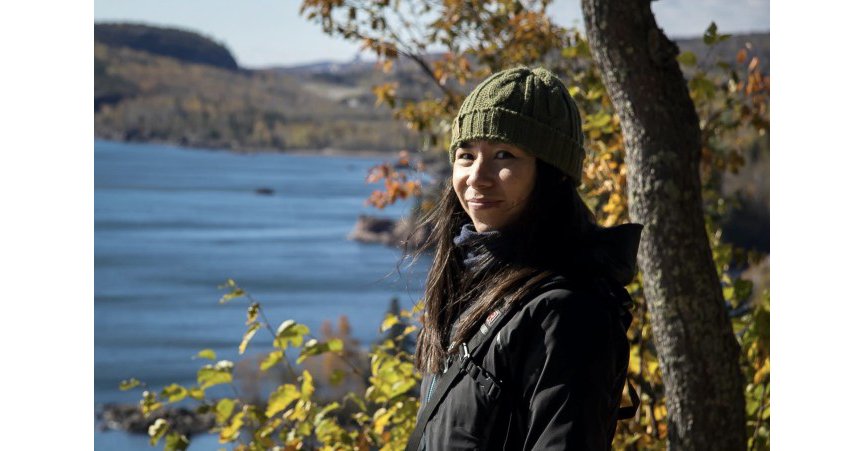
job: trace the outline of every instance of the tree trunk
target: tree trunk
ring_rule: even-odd
[[[672,450],[742,450],[746,448],[746,432],[742,378],[739,367],[739,350],[726,310],[705,227],[699,174],[700,138],[699,120],[677,61],[678,47],[658,28],[648,0],[583,0],[582,5],[591,53],[601,69],[604,83],[620,119],[625,140],[630,218],[645,225],[638,259],[664,383],[668,416],[668,447]]]

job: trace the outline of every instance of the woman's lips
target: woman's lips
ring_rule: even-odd
[[[478,210],[497,207],[504,201],[499,200],[477,199],[471,199],[467,201],[468,206],[472,209]]]

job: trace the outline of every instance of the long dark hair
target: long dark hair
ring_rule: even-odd
[[[578,194],[576,181],[556,168],[538,159],[535,185],[525,210],[515,224],[501,231],[512,236],[515,248],[512,253],[515,257],[492,267],[487,271],[465,271],[453,239],[470,219],[461,206],[451,183],[447,183],[439,202],[418,227],[431,227],[431,236],[417,252],[434,250],[433,261],[427,277],[424,296],[425,308],[415,354],[415,367],[423,373],[441,372],[448,352],[448,335],[453,343],[467,341],[479,328],[486,316],[494,309],[520,299],[539,283],[555,273],[572,278],[586,275],[592,266],[588,260],[587,239],[596,226],[594,215]],[[453,323],[464,314],[458,324]]]

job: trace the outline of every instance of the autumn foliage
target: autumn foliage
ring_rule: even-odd
[[[396,61],[416,63],[431,89],[421,96],[403,94],[397,80],[374,88],[379,104],[393,109],[394,117],[421,134],[417,147],[402,153],[397,160],[372,167],[366,181],[384,185],[372,194],[368,202],[379,207],[436,192],[438,184],[421,184],[423,166],[418,155],[445,155],[451,121],[466,93],[480,80],[498,70],[516,65],[543,65],[555,71],[568,86],[582,113],[587,155],[581,193],[604,227],[628,222],[627,171],[621,127],[582,33],[552,24],[547,13],[548,1],[472,1],[304,0],[300,12],[329,33],[355,42],[377,54],[380,71],[389,72]],[[746,380],[746,406],[750,449],[770,449],[770,296],[766,285],[756,293],[752,281],[742,277],[742,270],[758,265],[766,256],[737,247],[724,241],[723,218],[737,199],[723,190],[724,175],[740,171],[747,162],[747,152],[766,147],[770,129],[770,79],[746,44],[730,61],[709,57],[700,59],[691,52],[680,53],[678,60],[688,79],[690,93],[699,114],[702,137],[701,179],[708,234],[736,338],[741,346],[740,366]],[[348,395],[342,403],[319,405],[310,397],[315,388],[310,374],[297,375],[270,395],[268,406],[242,405],[239,399],[204,402],[221,414],[221,437],[237,449],[267,449],[277,444],[287,450],[308,447],[327,449],[402,449],[411,431],[419,402],[411,390],[419,377],[411,368],[410,355],[398,349],[398,343],[392,340],[370,351],[371,374],[363,397]],[[634,320],[628,333],[631,344],[629,376],[638,389],[642,403],[635,419],[620,423],[613,444],[616,449],[665,449],[668,437],[663,382],[652,337],[651,321],[638,279],[627,287],[635,299]],[[342,354],[341,341],[310,342],[305,329],[295,329],[285,338],[302,353]],[[712,22],[702,40],[709,49],[728,39]],[[336,421],[335,413],[351,404],[361,408],[347,423]],[[412,324],[412,312],[385,319],[384,328],[400,322]],[[158,426],[153,437],[172,437],[169,427]],[[298,324],[272,331],[277,339]],[[276,347],[274,360],[285,360],[284,348]],[[151,392],[141,406],[161,401]],[[201,386],[187,389],[190,397],[205,389]],[[400,340],[415,332],[413,324],[400,336]]]

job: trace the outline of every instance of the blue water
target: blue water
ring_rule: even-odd
[[[363,201],[373,188],[363,182],[368,169],[382,159],[365,157],[328,157],[268,154],[244,155],[223,151],[190,150],[166,146],[96,141],[94,154],[95,174],[95,403],[138,402],[141,390],[118,391],[118,381],[134,376],[156,389],[171,382],[191,385],[202,362],[190,358],[203,348],[213,348],[220,359],[238,360],[237,345],[245,330],[245,301],[220,305],[218,285],[230,278],[252,293],[276,328],[283,319],[296,319],[317,332],[322,322],[347,315],[355,337],[365,346],[377,338],[377,328],[394,295],[405,309],[414,304],[419,296],[428,261],[422,260],[412,270],[395,272],[402,253],[386,246],[358,243],[345,239],[360,213],[399,217],[410,207],[402,204],[383,211],[364,206]],[[151,450],[145,436],[96,430],[95,449]],[[195,437],[191,450],[218,449],[213,437]],[[247,355],[268,351],[270,343],[263,333],[250,346]],[[275,191],[273,195],[259,195],[254,190],[265,187]]]

